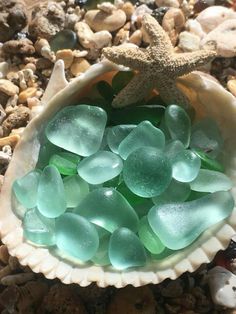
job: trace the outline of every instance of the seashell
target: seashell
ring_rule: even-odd
[[[37,161],[40,145],[40,134],[47,123],[59,109],[75,103],[87,92],[92,84],[101,79],[110,81],[116,70],[124,69],[104,60],[97,64],[93,65],[86,71],[69,83],[66,81],[63,67],[63,63],[60,59],[56,63],[49,83],[40,106],[36,106],[35,116],[25,129],[16,147],[10,164],[6,174],[0,197],[1,208],[0,215],[0,233],[3,243],[7,245],[10,254],[17,257],[20,263],[28,266],[36,273],[41,272],[49,279],[58,278],[65,284],[76,283],[84,287],[95,281],[99,287],[114,286],[119,288],[130,284],[137,287],[151,283],[156,284],[167,278],[175,279],[185,271],[194,272],[202,263],[206,263],[212,260],[216,252],[227,247],[231,237],[236,233],[236,211],[226,220],[212,227],[205,232],[190,246],[170,256],[166,259],[153,262],[141,268],[123,271],[118,271],[110,267],[102,267],[91,265],[79,265],[74,261],[68,261],[55,255],[46,248],[37,247],[25,241],[23,234],[22,223],[20,219],[13,214],[12,207],[11,190],[12,184],[16,178],[21,177],[34,168]],[[217,121],[225,141],[225,148],[223,155],[227,173],[235,183],[236,181],[236,156],[235,152],[236,142],[236,98],[226,90],[209,75],[199,72],[195,72],[178,79],[178,86],[186,94],[197,111],[197,119],[207,114]],[[235,186],[231,192],[236,196]]]

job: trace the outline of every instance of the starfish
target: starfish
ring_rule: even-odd
[[[189,108],[189,101],[176,86],[176,80],[178,77],[189,73],[212,60],[216,55],[215,51],[205,50],[201,50],[185,53],[176,53],[167,34],[155,19],[150,14],[144,14],[142,22],[143,28],[150,40],[150,45],[145,49],[137,47],[129,47],[121,46],[104,48],[103,53],[106,58],[114,63],[123,65],[136,71],[137,73],[129,83],[113,100],[112,106],[118,108],[133,104],[142,99],[153,89],[156,87],[162,98],[167,104],[176,103],[186,108]]]

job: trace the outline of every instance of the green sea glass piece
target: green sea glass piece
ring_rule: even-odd
[[[192,149],[192,150],[201,160],[201,168],[211,170],[222,172],[224,172],[224,166],[218,161],[212,158],[205,153],[199,149]]]
[[[200,170],[197,177],[191,182],[190,181],[190,186],[192,190],[200,192],[209,192],[211,193],[219,191],[227,191],[231,189],[233,185],[231,180],[224,174],[220,172],[204,169],[200,169]]]
[[[115,94],[118,94],[130,81],[133,77],[134,76],[134,72],[132,71],[120,71],[115,74],[112,80],[112,87],[114,91]]]
[[[165,153],[171,163],[172,164],[175,159],[176,156],[179,152],[184,150],[184,146],[183,143],[178,140],[172,140],[168,142],[164,150]]]
[[[112,232],[121,227],[126,227],[136,232],[138,228],[138,217],[134,210],[123,196],[119,192],[112,188],[99,188],[89,193],[82,201],[75,210],[75,214],[76,213],[84,217],[93,223],[105,229],[110,232]]]
[[[161,194],[167,188],[171,181],[172,177],[172,170],[170,162],[162,151],[153,147],[142,147],[132,152],[124,163],[123,174],[124,181],[128,188],[135,194],[142,197],[153,197]]]
[[[158,237],[153,231],[149,224],[147,217],[148,216],[144,216],[140,221],[139,225],[138,234],[141,241],[146,249],[150,252],[154,254],[158,254],[162,252],[165,248],[165,247]]]
[[[114,97],[114,91],[110,84],[108,82],[104,81],[99,81],[96,85],[96,87],[99,93],[103,98],[109,102],[113,102],[112,101]]]
[[[66,175],[72,175],[77,173],[77,166],[81,158],[77,155],[72,153],[66,152],[59,152],[61,153],[54,154],[50,159],[49,164],[55,166],[61,174]]]
[[[118,154],[118,148],[120,144],[124,139],[136,126],[137,125],[118,125],[111,128],[110,129],[107,135],[107,139],[108,145],[111,151],[117,154]]]
[[[107,151],[98,151],[97,153],[82,160],[78,165],[77,171],[80,176],[86,181],[91,184],[100,184],[112,179],[120,174],[122,170],[123,166],[123,162],[121,158],[117,155],[111,152]]]
[[[48,164],[50,159],[52,155],[56,154],[62,151],[62,150],[60,147],[56,146],[49,141],[45,135],[44,135],[43,139],[39,142],[41,142],[40,149],[38,157],[38,162],[37,160],[36,168],[41,169],[43,170]]]
[[[165,191],[160,195],[152,198],[154,204],[158,205],[172,202],[183,202],[188,199],[189,196],[191,191],[190,186],[188,183],[179,182],[174,179],[173,178],[171,182]]]
[[[50,246],[55,244],[55,219],[48,218],[41,215],[37,208],[32,208],[34,209],[29,209],[25,214],[23,219],[23,223],[24,237],[28,240],[39,245],[46,245]]]
[[[169,248],[165,248],[161,253],[157,254],[151,254],[151,258],[154,260],[162,260],[166,258],[171,256],[173,254],[177,252],[174,250],[170,250]]]
[[[107,119],[107,115],[105,111],[99,107],[86,105],[79,105],[67,107],[58,112],[54,118],[50,121],[46,129],[46,134],[49,140],[54,144],[76,154],[83,156],[89,156],[97,152],[101,144],[104,131]]]
[[[127,186],[123,180],[117,187],[117,191],[121,193],[126,199],[132,207],[139,205],[145,202],[148,199],[139,196],[133,193]]]
[[[37,202],[38,209],[43,216],[50,218],[55,218],[59,216],[65,212],[66,208],[66,204],[65,191],[62,179],[59,172],[56,167],[48,165],[44,170],[40,178],[39,182]]]
[[[97,251],[93,258],[91,259],[94,264],[102,266],[109,265],[110,263],[109,257],[108,254],[108,250],[110,238],[110,234],[104,236],[100,238],[99,239],[99,246]]]
[[[209,118],[205,118],[194,124],[192,128],[191,138],[190,145],[191,148],[198,148],[209,155],[210,156],[214,158],[215,157],[219,154],[223,146],[223,140],[219,129],[216,123],[213,119]]]
[[[37,197],[39,181],[41,175],[41,171],[39,170],[35,170],[31,171],[21,178],[15,180],[13,184],[13,190],[18,201],[26,208],[32,208],[36,206],[37,204]]]
[[[73,257],[77,258],[81,261],[87,261],[91,259],[96,253],[99,246],[99,239],[97,231],[94,225],[90,223],[87,219],[73,213],[65,213],[56,219],[56,244],[59,249]]]
[[[119,228],[113,232],[110,239],[109,248],[108,252],[110,261],[113,267],[119,270],[122,270],[130,267],[143,266],[146,264],[146,253],[144,248],[141,242],[135,233],[130,230],[126,228]]]
[[[190,182],[194,180],[197,176],[199,172],[201,164],[201,160],[200,159],[196,154],[189,150],[183,150],[178,153],[175,157],[172,164],[172,174],[174,179],[181,182]]]
[[[143,121],[135,128],[130,132],[120,144],[118,148],[119,155],[124,159],[128,159],[127,158],[131,153],[139,148],[148,146],[157,148],[158,149],[163,149],[165,145],[165,137],[161,130],[160,130],[152,125],[149,121]]]
[[[148,220],[150,225],[155,233],[166,247],[175,250],[181,249],[189,245],[204,231],[211,226],[219,222],[229,216],[233,209],[234,205],[234,200],[230,192],[221,191],[209,194],[199,199],[193,201],[181,203],[172,203],[154,206],[148,213]]]
[[[84,181],[81,177],[77,175],[72,175],[74,176],[69,176],[64,178],[63,180],[65,192],[65,195],[67,207],[71,208],[76,207],[89,192],[89,187],[88,183]]]
[[[175,140],[180,140],[183,144],[186,149],[189,145],[191,129],[191,121],[188,115],[184,109],[177,105],[170,105],[166,108],[165,115],[165,122],[172,139]]]
[[[50,44],[51,50],[55,52],[59,50],[68,49],[73,49],[75,46],[77,42],[77,38],[76,33],[69,29],[64,29],[64,30],[57,32],[55,36],[50,40]]]

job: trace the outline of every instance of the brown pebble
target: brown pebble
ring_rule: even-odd
[[[8,145],[12,147],[16,147],[15,146],[19,140],[20,138],[20,136],[18,135],[12,135],[10,136],[5,137],[1,138],[0,139],[0,148],[6,145]],[[0,248],[1,250],[1,246]],[[1,255],[1,252],[0,254]],[[1,260],[1,257],[0,258]]]
[[[34,73],[36,70],[36,65],[33,63],[27,63],[24,67],[24,69],[29,69],[33,71]]]
[[[42,70],[51,68],[53,66],[53,62],[48,59],[44,58],[39,58],[36,62],[36,66],[37,70]]]
[[[24,106],[19,106],[16,110],[9,115],[3,122],[2,124],[3,132],[4,136],[8,136],[10,133],[12,129],[20,128],[21,127],[26,126],[27,122],[29,121],[30,115],[30,109]]]
[[[61,50],[57,51],[56,56],[56,60],[59,60],[60,59],[64,61],[65,69],[68,69],[71,65],[73,61],[74,57],[72,50],[68,49],[63,49],[65,50]]]
[[[135,9],[134,5],[130,2],[125,2],[123,6],[122,5],[122,10],[124,11],[126,15],[126,19],[129,20],[130,20],[133,13],[134,13]]]
[[[27,102],[27,99],[35,96],[37,92],[37,88],[33,87],[30,87],[26,89],[19,94],[18,103],[22,103],[22,104]]]
[[[26,273],[14,274],[6,276],[1,279],[1,284],[8,286],[13,285],[20,285],[25,283],[34,279],[35,275],[32,271],[31,273]]]
[[[84,58],[74,58],[73,64],[71,65],[70,69],[71,73],[75,76],[77,76],[84,72],[90,67],[90,63]]]
[[[142,42],[142,32],[141,30],[137,30],[130,36],[129,41],[129,42],[134,44],[138,46],[140,46]]]
[[[7,266],[6,266],[0,270],[0,280],[4,277],[10,275],[12,271],[12,270],[8,264]]]
[[[232,79],[231,81],[230,79],[227,83],[227,87],[231,93],[235,96],[236,96],[236,79]]]
[[[8,264],[9,256],[8,250],[6,245],[1,245],[0,248],[0,261],[5,264]],[[1,142],[1,138],[0,140]]]
[[[175,8],[170,8],[163,17],[162,24],[163,29],[167,32],[169,36],[173,46],[177,45],[176,44],[178,39],[178,35],[183,28],[185,24],[185,17],[181,9]]]
[[[32,41],[26,38],[22,38],[24,39],[16,40],[10,40],[4,43],[2,47],[2,50],[7,54],[18,54],[27,55],[31,55],[35,53],[35,49],[33,45]]]
[[[0,92],[1,92],[9,96],[14,96],[14,95],[19,93],[19,89],[18,86],[17,86],[10,81],[5,79],[0,79]]]
[[[10,256],[8,261],[9,267],[10,265],[11,270],[15,270],[18,269],[20,264],[19,263],[17,258],[13,256]]]

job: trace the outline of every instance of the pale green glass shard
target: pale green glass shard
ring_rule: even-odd
[[[77,258],[81,261],[87,261],[91,259],[96,253],[99,246],[99,239],[97,231],[94,225],[90,223],[87,219],[73,213],[65,213],[56,219],[56,244],[59,249],[64,252],[73,257]]]
[[[25,214],[23,219],[23,223],[24,237],[28,240],[39,245],[45,245],[50,246],[55,244],[55,219],[48,218],[41,215],[37,208],[32,208],[34,209],[29,209]]]
[[[41,175],[41,171],[36,169],[36,170],[31,171],[21,178],[15,180],[13,184],[13,190],[16,197],[19,202],[26,208],[32,208],[36,206],[37,204],[37,197],[39,181]]]
[[[61,152],[56,154],[55,154],[50,158],[49,163],[50,165],[54,165],[58,170],[61,174],[66,175],[72,175],[77,173],[77,167],[81,157],[75,154],[67,152]]]
[[[110,239],[109,248],[108,252],[110,261],[113,267],[119,270],[122,270],[130,267],[143,266],[146,264],[146,253],[143,245],[135,233],[130,230],[126,228],[121,228],[114,231]]]
[[[167,188],[171,181],[172,177],[172,170],[170,162],[162,151],[157,149],[153,147],[142,147],[133,152],[129,155],[127,159],[124,163],[123,173],[124,181],[128,188],[135,194],[142,197],[153,197],[161,194]]]
[[[191,191],[190,186],[188,183],[179,182],[173,179],[172,180],[171,182],[165,191],[160,195],[152,198],[153,203],[157,205],[172,202],[184,202],[189,196]]]
[[[139,148],[148,146],[157,148],[158,149],[163,149],[165,144],[165,137],[162,131],[159,129],[155,127],[148,121],[143,121],[135,128],[130,132],[120,144],[118,148],[119,155],[124,159],[128,159],[127,158],[131,153]]]
[[[108,254],[108,250],[110,238],[110,234],[108,235],[106,235],[100,238],[99,239],[99,246],[97,251],[95,255],[91,260],[94,264],[102,266],[109,265],[110,263],[109,257]]]
[[[234,200],[230,192],[221,191],[206,195],[199,199],[193,201],[181,203],[172,203],[154,206],[148,213],[148,220],[150,225],[155,233],[160,239],[165,246],[173,250],[181,249],[191,244],[200,234],[211,226],[221,221],[230,215],[234,206]]]
[[[37,201],[37,206],[40,213],[46,217],[51,218],[55,218],[59,216],[65,212],[66,208],[66,204],[65,191],[62,179],[59,172],[56,167],[52,166],[47,166],[44,170],[40,178],[39,183]]]
[[[83,180],[82,178],[77,175],[72,175],[74,176],[69,176],[64,178],[63,180],[65,192],[65,195],[67,207],[72,208],[78,206],[78,205],[89,192],[89,187],[88,183]]]
[[[74,212],[84,217],[93,223],[107,230],[107,231],[112,232],[121,227],[126,227],[136,232],[138,228],[138,217],[134,210],[123,196],[119,192],[112,188],[99,188],[89,193],[78,206]]]
[[[93,155],[83,159],[78,165],[77,169],[78,173],[84,180],[90,184],[100,184],[110,180],[119,175],[122,170],[123,166],[123,162],[121,158],[117,155],[111,152],[107,151],[99,151]]]
[[[107,115],[105,111],[101,108],[95,106],[83,105],[79,105],[77,106],[73,106],[67,107],[58,112],[54,118],[50,121],[46,129],[46,134],[49,140],[54,144],[76,154],[83,156],[89,156],[97,152],[101,144],[107,120]]]
[[[177,105],[170,105],[166,108],[165,113],[165,122],[172,139],[175,140],[180,140],[183,144],[186,149],[189,146],[191,129],[191,121],[188,115],[184,109]]]
[[[201,160],[201,168],[211,170],[222,172],[224,172],[224,166],[218,161],[212,158],[208,155],[199,149],[192,149],[192,150]]]
[[[211,193],[219,191],[227,191],[231,189],[233,185],[232,181],[224,174],[220,172],[204,169],[200,169],[200,170],[197,177],[191,182],[190,181],[190,186],[192,190],[200,192],[209,192]]]
[[[200,159],[196,154],[189,150],[183,150],[178,153],[173,160],[172,167],[172,174],[174,179],[181,182],[190,182],[194,180],[197,176],[199,172],[201,164],[201,160]]]
[[[118,125],[113,127],[109,129],[107,136],[107,139],[108,145],[111,151],[118,154],[118,148],[120,144],[124,139],[136,126],[137,125],[130,125],[126,124],[124,125]]]
[[[171,163],[172,164],[175,159],[176,155],[180,152],[184,150],[184,145],[178,140],[170,140],[166,145],[164,152],[168,158]]]
[[[145,248],[150,252],[154,254],[158,254],[162,252],[165,248],[165,247],[158,237],[153,231],[149,224],[147,217],[148,216],[144,216],[140,221],[139,225],[138,234],[141,241]]]
[[[50,159],[52,155],[56,154],[62,151],[62,148],[56,146],[49,141],[45,135],[44,135],[40,142],[41,142],[40,149],[38,157],[38,162],[37,160],[36,168],[41,169],[43,170],[48,164]]]

